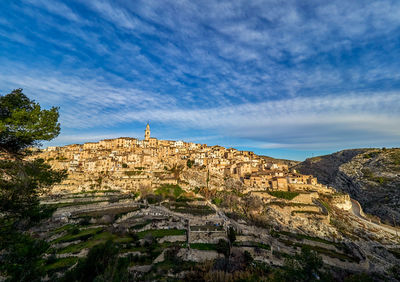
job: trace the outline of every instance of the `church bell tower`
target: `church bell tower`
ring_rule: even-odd
[[[150,138],[150,127],[148,122],[146,127],[145,134],[145,139],[147,142]]]

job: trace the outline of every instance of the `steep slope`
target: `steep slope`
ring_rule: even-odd
[[[311,174],[318,178],[318,182],[331,186],[340,191],[349,193],[351,197],[359,201],[366,212],[378,216],[385,222],[391,224],[400,222],[400,148],[387,149],[356,149],[346,150],[323,156],[308,159],[294,167],[301,173],[306,174]]]

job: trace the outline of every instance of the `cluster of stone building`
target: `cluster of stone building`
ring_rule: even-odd
[[[312,186],[325,187],[317,183],[317,179],[309,175],[302,175],[293,170],[289,170],[288,165],[274,162],[248,151],[240,151],[233,148],[226,148],[219,146],[209,146],[190,142],[163,140],[151,137],[149,124],[147,124],[144,140],[126,137],[102,140],[98,142],[90,142],[83,144],[76,144],[59,147],[49,147],[34,155],[48,160],[55,169],[68,169],[70,176],[64,184],[70,181],[70,185],[74,182],[105,173],[113,174],[114,180],[118,179],[119,184],[128,188],[136,188],[139,184],[154,185],[162,183],[178,183],[173,174],[166,175],[166,171],[173,167],[186,167],[190,166],[194,168],[206,169],[208,173],[219,175],[223,178],[234,178],[242,181],[247,190],[278,190],[287,191],[293,189],[306,189]]]

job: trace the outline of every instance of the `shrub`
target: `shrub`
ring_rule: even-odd
[[[164,256],[165,260],[170,262],[174,264],[175,265],[179,265],[181,262],[181,260],[177,255],[179,251],[179,247],[175,246],[170,249],[168,249],[164,252]]]
[[[225,255],[226,256],[228,256],[230,252],[230,247],[228,242],[222,239],[220,239],[217,244],[216,247],[216,251],[219,253],[221,253]]]
[[[74,235],[75,235],[79,234],[80,230],[77,226],[74,226],[73,228],[69,230],[69,234]]]
[[[195,162],[189,159],[187,161],[187,167],[190,168],[193,166],[194,163]]]
[[[396,165],[400,165],[400,151],[397,151],[396,149],[396,151],[390,154],[390,158],[392,162],[392,164]]]
[[[162,201],[162,196],[160,195],[156,195],[150,194],[145,197],[146,199],[149,204],[154,204],[158,203]]]
[[[118,250],[115,244],[108,240],[106,243],[97,245],[90,250],[86,259],[81,260],[75,268],[67,273],[60,281],[128,281],[127,262],[128,261],[118,257]]]
[[[364,177],[368,179],[372,178],[373,176],[373,174],[371,170],[367,168],[363,168],[362,170],[361,168],[361,172],[362,172]]]
[[[245,251],[243,255],[245,264],[247,265],[253,262],[254,260],[251,254],[249,253],[251,252]]]
[[[130,236],[134,242],[138,241],[139,239],[139,237],[136,233],[132,232],[128,234],[130,235]]]
[[[371,151],[373,152],[365,153],[363,156],[364,158],[369,159],[373,158],[379,155],[379,152],[377,151]]]
[[[218,206],[221,205],[222,201],[222,199],[220,198],[214,198],[213,200],[212,198],[212,203]]]
[[[360,170],[363,174],[364,178],[365,178],[370,181],[376,182],[382,185],[383,185],[387,184],[390,180],[390,178],[388,178],[381,176],[374,176],[374,175],[371,170],[367,168],[364,168]]]
[[[51,254],[47,257],[46,263],[47,265],[55,263],[57,260],[56,254],[53,253]]]
[[[4,223],[0,221],[0,249],[3,252],[0,258],[0,273],[5,274],[10,277],[8,281],[40,281],[40,278],[43,274],[43,264],[41,258],[49,246],[45,241],[37,240],[28,235],[17,233],[13,230],[4,230],[2,224]]]
[[[229,227],[228,232],[228,238],[231,244],[236,240],[236,232],[234,228],[233,227]]]

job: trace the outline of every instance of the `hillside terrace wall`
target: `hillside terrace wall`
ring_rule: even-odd
[[[326,186],[321,184],[311,185],[313,184],[303,184],[291,183],[293,184],[288,184],[288,187],[289,191],[317,191],[321,193],[327,193],[331,194],[335,192],[334,191]]]
[[[291,206],[287,208],[290,208],[290,212],[303,211],[317,212],[321,212],[320,208],[318,206],[315,205],[311,206]]]
[[[309,192],[311,193],[301,193],[297,196],[291,200],[291,202],[300,203],[309,204],[313,204],[313,199],[319,198],[319,197],[318,193],[314,192]]]
[[[226,240],[227,236],[225,231],[190,231],[190,242],[188,243],[217,243],[221,239]]]

